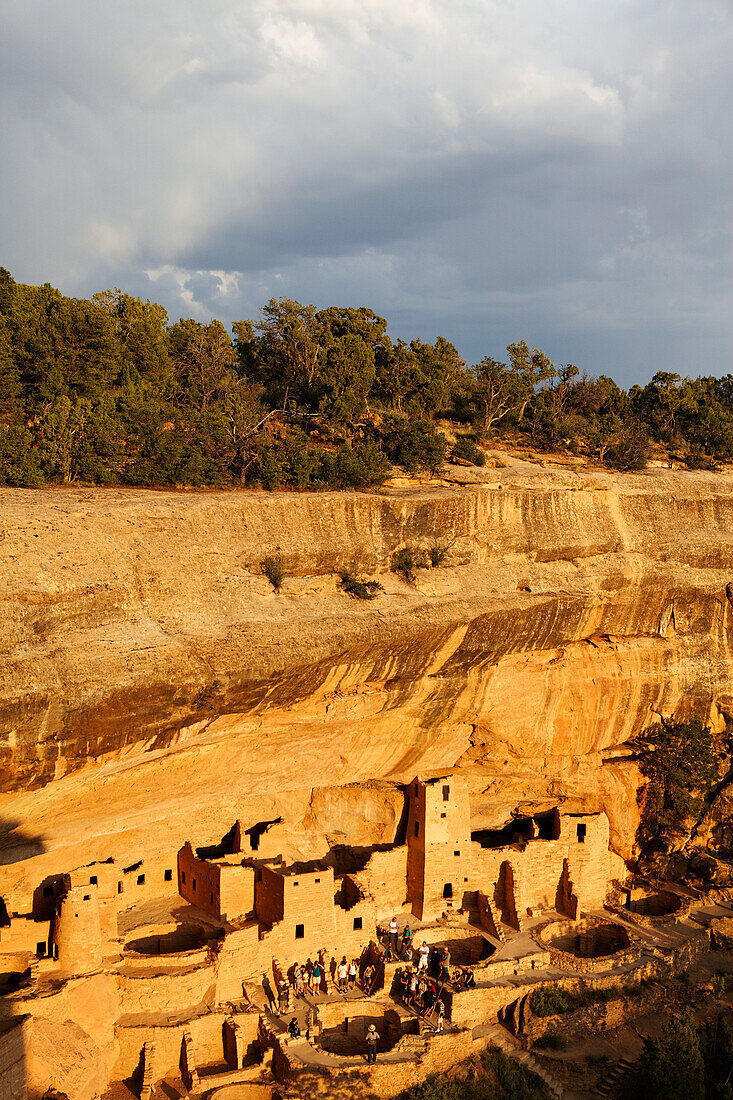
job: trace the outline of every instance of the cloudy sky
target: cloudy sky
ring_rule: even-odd
[[[733,372],[731,208],[733,176],[733,3],[729,0],[114,0],[0,0],[1,147],[0,261],[22,282],[51,282],[72,295],[116,285],[163,303],[171,314],[231,320],[253,315],[270,296],[286,295],[317,304],[367,304],[389,318],[392,336],[452,339],[467,360],[502,354],[507,342],[524,337],[555,357],[630,384],[664,368],[691,374]]]

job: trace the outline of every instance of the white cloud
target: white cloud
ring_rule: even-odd
[[[308,301],[371,303],[411,336],[440,329],[473,358],[521,335],[561,347],[561,359],[588,357],[585,366],[625,377],[649,372],[647,346],[668,343],[678,369],[694,370],[702,342],[717,363],[730,336],[731,45],[733,12],[726,0],[510,0],[218,0],[217,4],[177,1],[6,0],[0,44],[4,263],[21,279],[54,282],[73,294],[115,284],[161,298],[173,316],[182,311],[233,320],[283,292]]]

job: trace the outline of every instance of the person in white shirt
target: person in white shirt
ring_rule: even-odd
[[[340,992],[345,993],[347,989],[348,969],[345,956],[337,968],[338,987]]]
[[[397,949],[399,926],[396,916],[393,916],[389,925],[389,945],[392,951],[396,953]]]
[[[430,950],[425,941],[423,941],[418,951],[418,970],[427,970],[430,952]]]

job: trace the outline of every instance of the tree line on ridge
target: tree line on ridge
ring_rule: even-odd
[[[231,336],[219,320],[204,323],[185,317],[171,325],[163,307],[114,288],[85,299],[68,298],[51,286],[22,285],[0,267],[0,484],[22,486],[77,482],[153,486],[256,486],[268,489],[357,488],[381,484],[396,463],[413,475],[438,472],[448,452],[465,461],[484,462],[483,445],[495,441],[586,455],[598,464],[624,470],[642,469],[653,447],[691,467],[713,468],[733,457],[733,376],[690,379],[660,370],[646,386],[624,391],[608,376],[590,377],[571,364],[558,366],[523,340],[509,345],[505,362],[487,356],[469,367],[449,340],[391,340],[385,320],[366,307],[331,307],[321,310],[286,298],[270,299],[257,319],[234,322]],[[451,421],[453,444],[435,424]]]

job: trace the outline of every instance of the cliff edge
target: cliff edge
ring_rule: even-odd
[[[470,783],[475,827],[499,827],[516,808],[549,805],[607,810],[614,849],[628,859],[636,827],[638,773],[625,748],[627,740],[660,714],[697,712],[721,729],[733,714],[733,683],[725,586],[733,575],[733,475],[658,471],[629,475],[551,470],[487,470],[475,484],[350,493],[173,492],[118,489],[0,490],[0,576],[2,675],[0,686],[0,818],[6,864],[37,856],[54,866],[80,850],[91,860],[183,841],[195,817],[198,836],[219,837],[237,816],[276,818],[285,798],[304,822],[333,835],[355,829],[347,785],[374,782],[373,821],[358,824],[362,834],[378,842],[391,783],[456,767]],[[414,587],[388,571],[392,552],[408,543],[425,547],[436,541],[451,544],[442,566],[418,571]],[[386,591],[372,602],[355,601],[337,587],[344,567],[379,579]],[[278,595],[258,569],[262,558],[278,553],[288,574]],[[314,797],[314,788],[339,788],[343,797]]]

